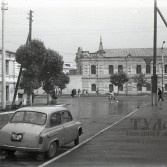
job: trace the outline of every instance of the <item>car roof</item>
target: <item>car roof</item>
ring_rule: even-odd
[[[33,106],[23,107],[15,111],[32,111],[41,112],[46,114],[50,114],[57,111],[58,113],[58,111],[67,110],[63,105],[46,105],[48,106],[44,105],[46,106]]]

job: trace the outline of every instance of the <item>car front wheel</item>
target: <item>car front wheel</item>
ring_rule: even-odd
[[[47,156],[50,160],[52,158],[56,155],[58,146],[57,146],[56,142],[52,142],[49,147],[48,151],[47,152]]]

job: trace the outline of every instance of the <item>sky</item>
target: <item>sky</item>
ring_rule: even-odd
[[[102,37],[103,47],[105,49],[128,48],[153,48],[153,32],[154,0],[3,0],[7,5],[8,10],[5,10],[5,31],[4,35],[5,39],[5,47],[6,49],[14,52],[22,45],[26,43],[29,27],[28,14],[31,9],[33,12],[32,35],[32,39],[38,39],[44,42],[45,46],[58,52],[63,56],[64,62],[74,62],[75,57],[78,47],[82,47],[84,51],[95,52],[99,49],[100,36]],[[157,47],[161,47],[164,40],[166,40],[164,47],[167,47],[167,28],[163,22],[159,15],[158,16]],[[157,4],[166,21],[167,19],[167,0],[157,0]],[[0,48],[2,45],[2,32],[1,31],[0,42]],[[2,17],[0,17],[0,22],[2,22]],[[2,23],[0,27],[2,30]]]

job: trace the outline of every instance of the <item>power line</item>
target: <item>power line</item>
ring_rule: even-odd
[[[9,43],[17,45],[22,45],[24,44],[14,43],[16,42],[7,41],[5,40],[6,43]],[[1,41],[3,40],[1,39],[0,39]]]

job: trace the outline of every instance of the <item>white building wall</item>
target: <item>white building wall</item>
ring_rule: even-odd
[[[80,75],[69,75],[70,79],[70,83],[66,85],[68,86],[66,88],[62,90],[62,94],[71,94],[72,89],[74,89],[78,90],[78,89],[82,90],[82,76]]]
[[[9,60],[9,72],[8,76],[6,73],[6,85],[9,89],[10,90],[6,92],[8,98],[7,99],[6,98],[7,102],[12,102],[14,94],[16,84],[18,75],[19,73],[19,69],[20,71],[19,67],[20,67],[18,63],[15,60],[15,53],[8,51],[6,51],[6,60]],[[1,102],[2,92],[2,55],[0,52],[0,100]]]

